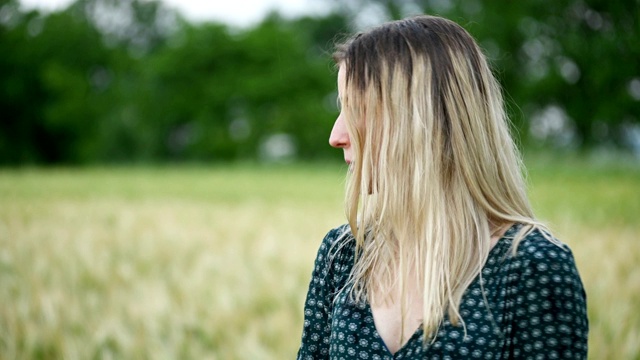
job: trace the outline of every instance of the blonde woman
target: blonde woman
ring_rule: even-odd
[[[349,168],[346,193],[347,224],[329,231],[319,248],[305,305],[303,336],[297,359],[581,359],[586,358],[588,326],[585,293],[570,250],[552,236],[535,218],[526,195],[519,155],[510,134],[499,87],[480,49],[465,30],[453,22],[438,17],[420,16],[385,24],[355,36],[338,48],[335,54],[341,110],[330,136],[330,145],[342,149]]]

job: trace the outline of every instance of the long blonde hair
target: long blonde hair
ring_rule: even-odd
[[[423,326],[425,341],[436,333],[447,312],[452,324],[458,325],[461,319],[458,311],[463,293],[481,271],[490,250],[492,233],[510,223],[525,223],[515,242],[534,228],[543,226],[535,220],[527,197],[520,157],[510,133],[500,88],[479,48],[469,34],[458,24],[439,17],[419,16],[389,23],[356,35],[337,48],[334,58],[346,71],[342,108],[354,155],[351,172],[348,176],[345,205],[351,230],[356,240],[356,259],[348,282],[350,294],[355,301],[386,302],[392,287],[399,286],[403,301],[403,320],[406,308],[407,279],[416,278],[423,291]]]

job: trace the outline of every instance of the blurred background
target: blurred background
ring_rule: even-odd
[[[640,0],[519,0],[252,0],[223,1],[169,0],[0,0],[0,359],[294,359],[302,332],[302,308],[316,251],[325,232],[345,221],[342,203],[345,169],[341,152],[328,147],[328,134],[337,115],[336,71],[331,59],[333,45],[350,34],[388,20],[423,13],[445,16],[461,24],[479,41],[503,87],[514,133],[525,156],[531,200],[537,214],[574,253],[587,293],[591,329],[589,343],[591,359],[640,359],[640,106]]]
[[[340,156],[326,145],[327,134],[336,115],[335,71],[330,56],[334,42],[348,34],[386,20],[422,13],[437,14],[457,21],[473,34],[484,49],[506,91],[510,114],[523,146],[557,151],[612,150],[640,155],[640,31],[638,1],[520,1],[516,2],[433,0],[274,1],[228,2],[102,0],[0,1],[0,109],[2,125],[0,136],[0,161],[1,165],[190,162],[214,162],[244,160],[314,160]]]

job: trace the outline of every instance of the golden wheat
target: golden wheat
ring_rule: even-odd
[[[266,167],[229,166],[210,169],[192,167],[70,170],[58,169],[2,170],[0,176],[0,359],[114,359],[123,358],[180,359],[293,359],[300,339],[303,302],[316,249],[327,229],[344,222],[342,199],[344,166],[294,166]],[[635,218],[640,211],[640,172],[635,168],[625,172],[609,169],[583,170],[587,165],[569,171],[556,164],[539,166],[531,171],[533,200],[541,217],[550,221],[559,238],[572,246],[587,289],[591,324],[590,358],[637,359],[640,355],[640,315],[636,309],[640,299],[640,226]]]

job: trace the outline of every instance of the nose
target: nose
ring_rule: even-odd
[[[333,147],[338,148],[348,148],[350,145],[350,139],[347,130],[345,122],[341,114],[336,120],[332,129],[329,140],[329,144]]]

